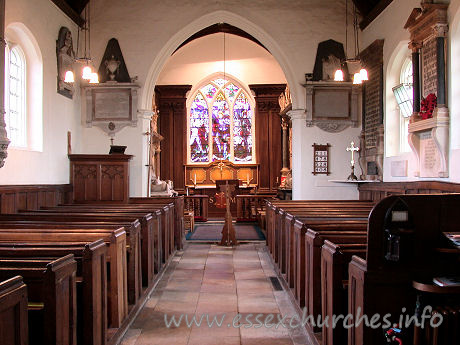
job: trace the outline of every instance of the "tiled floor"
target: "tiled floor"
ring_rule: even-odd
[[[206,244],[189,244],[183,253],[178,254],[143,309],[126,334],[121,344],[126,345],[287,345],[309,344],[302,328],[289,328],[287,321],[295,315],[295,311],[285,291],[275,291],[268,277],[276,275],[263,245],[259,244],[242,244],[235,248],[229,248]],[[182,315],[182,322],[178,325],[173,324],[168,328],[165,322],[165,315],[169,322],[174,314],[177,321]],[[277,326],[278,320],[284,317],[286,328],[281,325]],[[194,315],[197,323],[186,324]],[[207,321],[215,321],[209,328]],[[203,316],[201,326],[196,325]],[[264,322],[272,327],[261,326]],[[222,324],[218,327],[216,321]]]

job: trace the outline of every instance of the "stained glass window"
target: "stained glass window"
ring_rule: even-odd
[[[194,96],[190,111],[190,162],[195,163],[200,163],[218,160],[229,160],[235,162],[253,162],[253,114],[250,99],[245,91],[235,83],[218,77],[199,89]]]
[[[193,162],[208,162],[209,143],[208,139],[209,127],[209,123],[208,106],[206,101],[200,92],[196,96],[191,109],[190,134],[191,158]]]
[[[248,100],[244,94],[240,93],[233,107],[233,133],[234,155],[235,161],[239,161],[244,162],[251,161],[252,157],[252,148],[251,115],[251,108]]]

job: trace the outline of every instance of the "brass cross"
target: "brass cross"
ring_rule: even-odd
[[[217,165],[220,170],[220,174],[222,179],[223,173],[223,167],[225,167],[225,163],[224,165],[223,160],[221,160],[220,163],[217,164]]]
[[[350,147],[347,147],[346,149],[349,153],[351,150],[351,166],[354,166],[354,152],[358,152],[359,151],[359,147],[355,147],[354,144],[354,143],[352,140]]]

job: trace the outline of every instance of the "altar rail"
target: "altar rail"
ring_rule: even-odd
[[[50,207],[65,203],[69,203],[71,201],[72,187],[70,184],[59,184],[55,185],[4,185],[0,186],[0,213],[17,213],[18,210],[37,210],[44,206]]]
[[[191,195],[187,196],[184,196],[185,202],[184,209],[187,211],[194,211],[194,221],[201,221],[205,222],[208,218],[208,214],[209,196],[207,195]]]
[[[258,195],[236,195],[237,217],[237,221],[257,221],[257,211],[265,207],[265,200],[274,198],[274,194],[262,194]]]
[[[364,183],[359,185],[359,200],[371,200],[377,202],[390,195],[407,194],[427,194],[450,193],[460,193],[460,184],[437,181],[415,181],[411,182],[392,182],[370,183]]]

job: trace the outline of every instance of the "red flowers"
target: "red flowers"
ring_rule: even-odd
[[[422,97],[421,106],[420,116],[424,119],[432,118],[432,116],[434,109],[437,105],[437,98],[435,94],[431,93],[425,98]]]

